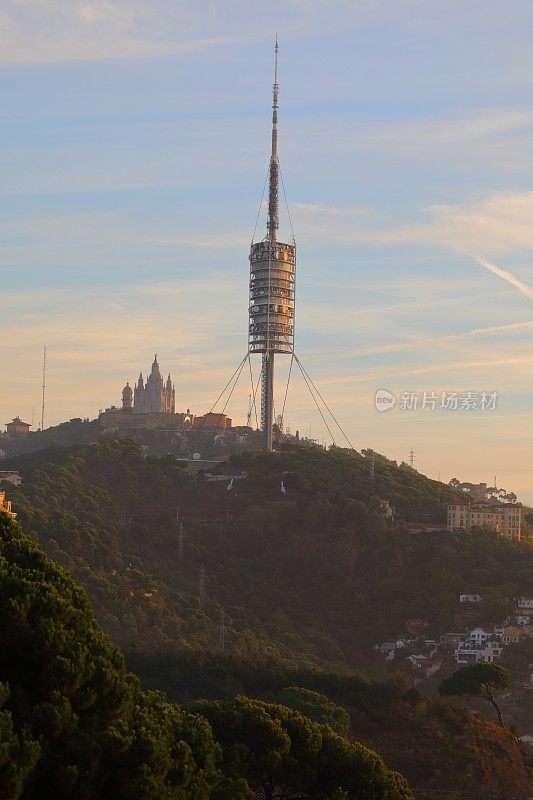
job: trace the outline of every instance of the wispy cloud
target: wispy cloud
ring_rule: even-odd
[[[428,337],[400,342],[391,343],[370,347],[353,349],[334,356],[333,360],[349,359],[361,356],[374,355],[399,352],[414,351],[426,348],[445,347],[451,344],[469,340],[480,337],[501,336],[501,335],[533,331],[533,320],[502,325],[491,326],[475,329],[457,334],[450,334],[438,337]]]
[[[524,283],[511,273],[497,266],[485,259],[479,257],[478,261],[481,265],[491,272],[498,276],[519,290],[524,295],[530,299],[533,299],[533,287],[530,286]]]
[[[297,206],[297,225],[301,235],[342,242],[355,242],[386,245],[405,244],[431,245],[468,255],[478,252],[489,252],[493,254],[503,254],[533,248],[533,192],[498,192],[461,204],[436,204],[417,210],[418,221],[401,224],[396,224],[382,213],[368,213],[361,222],[358,208],[332,206],[328,207],[328,221],[324,222],[324,210],[310,205]]]
[[[213,28],[212,4],[205,2],[193,4],[179,0],[169,3],[159,0],[152,2],[113,0],[4,0],[0,14],[0,64],[49,63],[71,60],[90,60],[124,58],[151,58],[183,54],[223,44],[227,45],[242,40],[233,33],[218,34]]]

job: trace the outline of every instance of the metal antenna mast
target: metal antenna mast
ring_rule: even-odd
[[[45,407],[45,400],[46,378],[46,368],[47,346],[44,344],[43,353],[42,381],[42,397],[41,420],[41,431],[45,430],[44,429]]]
[[[261,420],[263,436],[263,448],[268,451],[273,450],[274,366],[275,353],[294,353],[294,308],[295,294],[294,289],[296,254],[296,245],[277,242],[279,223],[279,188],[280,176],[278,146],[278,99],[279,95],[278,72],[278,41],[276,35],[273,99],[271,150],[269,169],[269,188],[267,234],[262,242],[252,243],[250,255],[250,298],[249,353],[262,353],[261,392]]]
[[[202,563],[200,568],[199,589],[199,595],[198,595],[201,609],[204,609],[205,605],[205,569]]]
[[[223,606],[220,611],[219,628],[219,638],[218,647],[220,652],[225,652],[225,611]]]
[[[179,526],[178,543],[178,558],[183,560],[184,554],[184,528],[181,522]]]

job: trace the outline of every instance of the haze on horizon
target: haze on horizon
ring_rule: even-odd
[[[119,402],[122,385],[147,370],[157,350],[162,369],[174,375],[178,408],[206,412],[246,349],[248,250],[266,171],[269,150],[273,36],[280,36],[280,145],[282,169],[298,246],[296,341],[300,357],[358,449],[369,447],[402,461],[414,447],[417,469],[436,478],[497,482],[532,504],[531,428],[533,301],[533,55],[530,44],[533,8],[528,2],[387,0],[273,2],[263,8],[251,3],[124,0],[5,0],[0,11],[1,127],[0,246],[0,333],[4,348],[4,378],[0,395],[1,423],[17,415],[38,418],[42,345],[49,349],[47,425],[77,416],[94,418],[100,408]],[[400,392],[499,392],[495,411],[375,411],[374,394],[379,389]],[[292,428],[321,439],[327,435],[300,379],[290,389],[286,416]],[[243,380],[228,411],[236,420],[245,420],[249,387]]]

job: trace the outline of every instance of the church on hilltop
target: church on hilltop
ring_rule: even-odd
[[[99,413],[100,426],[107,432],[130,434],[135,430],[143,429],[148,430],[169,430],[182,431],[191,429],[194,423],[194,416],[189,409],[184,413],[175,413],[175,389],[170,374],[165,381],[162,377],[156,353],[152,364],[150,373],[145,381],[142,372],[133,388],[127,383],[122,392],[122,407],[112,406]]]
[[[136,414],[159,413],[175,413],[175,388],[172,383],[170,373],[165,383],[162,378],[156,354],[155,354],[150,373],[145,384],[142,371],[133,392],[128,382],[122,391],[122,407],[124,411],[132,410]]]

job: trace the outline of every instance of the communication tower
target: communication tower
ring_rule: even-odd
[[[46,375],[47,348],[48,346],[44,345],[43,350],[42,376],[42,395],[41,418],[41,431],[44,430],[45,408]]]
[[[261,392],[261,425],[263,437],[263,448],[268,451],[273,450],[274,368],[275,354],[294,354],[295,282],[296,258],[296,244],[278,242],[280,168],[278,150],[278,98],[279,94],[278,75],[278,42],[276,36],[273,95],[272,133],[269,177],[267,233],[262,241],[251,244],[250,258],[249,331],[248,349],[250,354],[262,353]]]

